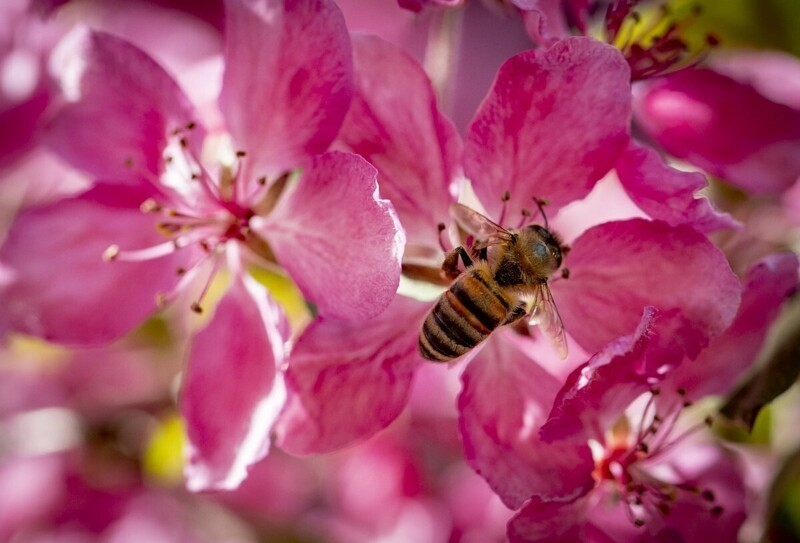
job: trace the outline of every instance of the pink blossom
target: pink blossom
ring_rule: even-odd
[[[335,135],[349,105],[351,92],[351,47],[340,12],[332,2],[242,2],[228,1],[225,67],[219,104],[232,147],[214,146],[224,135],[206,129],[193,106],[172,78],[145,53],[122,39],[99,32],[75,32],[62,42],[56,54],[64,103],[48,129],[48,144],[73,164],[99,180],[89,192],[25,211],[15,220],[0,255],[12,278],[2,291],[5,327],[58,342],[78,345],[105,343],[128,332],[159,307],[189,294],[195,297],[190,307],[200,313],[211,281],[222,268],[232,272],[231,284],[208,325],[193,338],[182,400],[190,441],[189,487],[235,487],[247,473],[245,467],[268,452],[269,429],[283,403],[282,380],[277,373],[285,358],[286,327],[281,311],[264,288],[248,279],[245,266],[283,266],[324,318],[356,319],[376,315],[389,304],[397,287],[403,237],[391,204],[379,197],[375,170],[360,157],[340,152],[323,153]],[[241,353],[233,372],[230,351]],[[290,179],[288,170],[302,167],[302,173]],[[246,329],[252,333],[231,336],[229,331]],[[220,153],[208,160],[208,149]]]
[[[782,253],[755,265],[748,276],[738,317],[726,332],[714,340],[695,360],[668,357],[675,368],[663,372],[663,335],[673,335],[673,316],[647,309],[635,334],[614,341],[573,372],[553,401],[553,408],[538,434],[547,445],[576,446],[575,451],[591,452],[593,461],[564,469],[564,475],[548,474],[552,477],[576,476],[583,468],[593,481],[589,490],[576,485],[580,498],[555,499],[540,482],[532,499],[509,525],[511,541],[557,541],[569,539],[635,541],[681,534],[686,541],[700,540],[710,533],[727,533],[733,539],[744,517],[742,476],[729,454],[691,436],[698,429],[680,430],[679,419],[684,408],[707,394],[727,390],[751,363],[778,308],[797,285],[797,256]],[[538,472],[532,462],[529,469]]]
[[[772,194],[783,192],[800,177],[800,112],[797,100],[785,99],[786,92],[770,90],[779,85],[774,77],[775,66],[780,66],[782,76],[791,81],[800,71],[800,64],[794,59],[775,53],[761,53],[759,62],[752,62],[753,53],[744,55],[740,67],[735,55],[722,58],[718,67],[713,61],[710,69],[687,70],[670,75],[663,79],[646,83],[638,90],[634,104],[636,119],[648,136],[669,153],[754,194]],[[749,114],[742,116],[743,107]]]
[[[503,68],[469,129],[462,164],[489,216],[513,228],[527,220],[523,209],[533,206],[532,195],[549,199],[548,213],[586,196],[626,150],[629,72],[617,51],[591,39],[573,38],[544,51],[525,53],[511,59]],[[567,258],[571,278],[552,281],[552,289],[575,353],[594,352],[637,325],[645,305],[678,315],[675,341],[664,341],[663,351],[694,357],[731,323],[739,303],[740,286],[720,251],[693,227],[634,219],[596,225],[577,237]],[[374,37],[355,40],[356,104],[341,130],[338,144],[366,156],[380,170],[384,188],[393,196],[402,224],[410,224],[404,268],[410,277],[437,280],[442,253],[438,223],[450,220],[444,212],[454,200],[453,186],[460,164],[452,151],[460,142],[436,107],[431,88],[413,60]],[[300,337],[287,373],[290,405],[277,425],[280,446],[290,452],[304,454],[335,449],[376,432],[396,417],[405,405],[415,367],[421,363],[415,342],[431,303],[399,297],[382,316],[359,326],[319,321]],[[459,402],[461,430],[469,462],[508,504],[517,507],[530,497],[535,481],[519,477],[519,466],[527,465],[531,425],[546,415],[560,386],[559,378],[548,374],[548,351],[534,359],[528,354],[534,345],[514,332],[501,330],[465,358],[474,358],[465,369]],[[554,496],[581,487],[581,483],[566,477],[550,481]],[[564,464],[582,461],[559,453],[540,453],[534,462]],[[506,390],[500,402],[496,391]],[[504,203],[505,190],[512,196]]]

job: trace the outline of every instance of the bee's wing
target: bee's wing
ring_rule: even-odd
[[[547,283],[541,283],[535,291],[533,306],[529,322],[532,325],[537,325],[548,338],[555,352],[561,359],[565,359],[567,355],[567,346],[566,337],[562,320],[560,316]]]
[[[475,248],[480,249],[498,243],[506,243],[512,238],[512,234],[507,230],[492,221],[480,213],[462,204],[453,204],[450,208],[450,212],[452,216],[461,227],[475,238]]]

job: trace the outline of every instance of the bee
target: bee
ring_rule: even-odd
[[[446,277],[454,280],[447,291],[442,294],[433,309],[428,313],[419,336],[419,349],[423,357],[432,361],[445,362],[464,355],[486,339],[497,328],[517,322],[529,313],[527,300],[532,302],[529,323],[538,325],[551,342],[556,353],[562,358],[566,358],[567,350],[564,328],[548,285],[548,280],[561,266],[563,258],[568,249],[547,227],[535,224],[516,230],[507,230],[481,214],[461,204],[455,204],[450,208],[454,218],[470,235],[474,243],[467,242],[470,250],[461,245],[446,254],[442,269]],[[458,269],[459,258],[466,269],[462,273]],[[568,276],[565,268],[561,275]]]

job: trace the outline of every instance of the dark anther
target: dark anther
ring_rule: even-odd
[[[642,452],[646,454],[649,452],[649,448],[648,448],[647,444],[642,442],[638,444],[637,449]]]
[[[257,183],[262,186],[266,185],[267,181],[267,177],[266,176],[262,176],[257,179]]]
[[[638,518],[634,520],[634,525],[638,527],[640,527],[644,526],[645,523],[643,519],[638,519]]]
[[[185,125],[186,129],[191,130],[195,128],[196,127],[196,123],[193,121],[190,122]]]
[[[709,46],[714,47],[718,46],[720,42],[719,38],[715,35],[710,33],[706,35],[706,42]]]
[[[683,404],[683,407],[686,408],[687,408],[693,405],[693,402],[689,401],[685,401]]]
[[[530,211],[526,209],[522,209],[521,212],[521,214],[525,217],[529,217],[531,216],[531,212]]]
[[[714,494],[711,490],[707,489],[703,491],[702,490],[701,496],[703,499],[709,502],[714,502],[715,500],[715,496]]]
[[[191,179],[194,180],[198,180],[200,178],[200,174],[195,172],[191,174]]]
[[[711,515],[716,518],[720,517],[723,513],[724,511],[723,507],[719,506],[714,506],[710,511]]]
[[[183,148],[187,148],[188,146],[188,141],[185,137],[181,137],[179,141],[180,146]]]
[[[713,424],[713,419],[711,416],[707,416],[704,420],[704,423],[709,427],[711,427]]]
[[[237,158],[242,158],[246,156],[246,152],[242,150],[239,150],[235,152]]]
[[[688,393],[687,392],[685,388],[679,388],[678,387],[677,392],[680,396],[684,396]]]
[[[445,224],[440,222],[440,223],[437,224],[437,228],[439,232],[441,232],[445,230],[446,226]]]
[[[176,274],[179,276],[181,276],[185,274],[186,273],[186,269],[182,267],[178,267],[176,270]]]
[[[654,396],[658,396],[660,393],[660,388],[656,387],[655,387],[651,389],[651,394]],[[654,417],[658,420],[661,420],[657,417]]]
[[[561,275],[563,279],[568,279],[570,276],[570,272],[569,268],[563,268],[561,271]]]
[[[671,510],[670,505],[664,502],[659,502],[656,507],[662,516],[667,516],[670,514]]]
[[[198,314],[202,314],[203,310],[201,306],[196,302],[192,302],[192,303],[190,307],[192,311]]]
[[[503,202],[505,202],[509,201],[511,196],[509,191],[505,191],[501,198],[502,203]]]

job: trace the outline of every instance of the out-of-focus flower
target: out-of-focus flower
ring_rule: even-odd
[[[190,436],[190,487],[235,486],[244,477],[246,465],[266,454],[269,429],[282,404],[282,385],[278,370],[284,362],[287,331],[282,312],[263,288],[248,276],[246,267],[283,265],[323,318],[367,318],[382,311],[396,291],[403,237],[391,204],[378,196],[375,170],[359,157],[339,152],[321,154],[335,136],[350,101],[351,63],[350,42],[340,13],[332,2],[228,2],[225,67],[219,105],[230,139],[229,155],[214,145],[223,135],[208,133],[195,110],[172,78],[141,50],[114,36],[97,32],[75,32],[61,44],[54,60],[65,102],[48,128],[48,144],[74,165],[91,173],[97,180],[91,191],[24,212],[17,218],[0,253],[11,278],[2,290],[5,327],[67,344],[94,344],[116,339],[193,284],[200,292],[191,306],[198,313],[213,278],[221,268],[231,271],[231,285],[207,327],[192,339],[182,402]],[[298,179],[289,177],[288,169],[303,167]],[[203,153],[210,149],[220,152],[209,160]],[[355,251],[353,239],[364,245]]]
[[[0,124],[6,128],[0,136],[0,167],[4,167],[33,147],[41,127],[41,118],[53,96],[54,90],[47,72],[47,61],[50,50],[60,36],[61,30],[54,25],[45,23],[31,7],[29,0],[9,0],[0,6],[0,89]]]
[[[648,136],[669,153],[735,185],[751,195],[781,194],[800,178],[800,101],[796,98],[797,82],[800,78],[800,61],[788,55],[775,52],[742,52],[716,55],[709,58],[709,68],[686,70],[644,84],[635,92],[634,109],[636,121]]]

